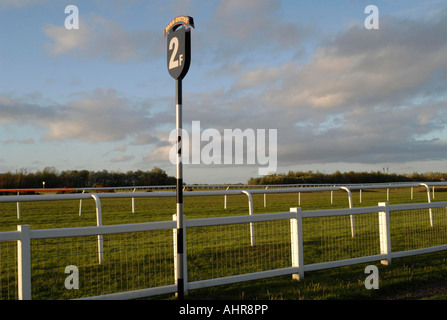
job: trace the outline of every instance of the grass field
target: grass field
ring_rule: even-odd
[[[172,230],[145,233],[104,236],[104,242],[107,249],[107,263],[99,265],[97,261],[95,237],[78,239],[53,239],[33,241],[33,299],[62,299],[163,285],[172,284],[174,279],[172,267]],[[380,282],[380,290],[367,290],[364,285],[366,264],[319,271],[308,272],[303,280],[296,281],[287,276],[191,291],[187,299],[373,299],[404,298],[413,293],[419,298],[443,299],[447,296],[444,290],[447,277],[447,253],[440,253],[396,259],[387,267],[378,263]],[[256,224],[257,244],[253,249],[243,243],[248,239],[246,226],[213,227],[211,238],[202,238],[207,231],[198,228],[187,229],[188,257],[188,276],[190,281],[255,271],[265,268],[290,267],[290,238],[287,222]],[[32,229],[92,226],[96,224],[94,200],[83,200],[81,217],[79,214],[79,200],[32,203],[21,203],[21,220],[17,220],[15,203],[0,203],[0,231],[16,230],[18,224],[30,225]],[[131,199],[102,199],[103,225],[171,220],[175,210],[175,198],[162,198],[140,199],[135,200],[135,213],[131,213]],[[253,195],[255,213],[287,212],[292,207],[300,207],[304,210],[342,208],[349,207],[346,191],[336,191],[331,205],[331,192],[311,193],[301,193],[299,206],[297,194],[268,194],[265,208],[263,195]],[[241,215],[248,215],[248,202],[245,196],[228,196],[226,210],[223,196],[197,197],[185,197],[185,217],[189,219]],[[363,246],[353,243],[351,252],[344,249],[352,245],[345,242],[331,242],[334,237],[320,238],[305,252],[307,263],[356,254],[355,250],[364,250],[364,243],[377,243],[377,238],[368,231],[371,221],[366,216],[364,221],[356,221],[356,231]],[[15,261],[5,258],[15,254],[16,243],[0,244],[0,299],[16,299],[14,271]],[[424,188],[414,190],[414,197],[410,200],[410,188],[404,189],[390,189],[390,204],[427,202],[427,195]],[[362,191],[362,204],[357,191],[353,193],[353,207],[376,205],[387,200],[386,190]],[[63,284],[66,277],[64,267],[71,264],[81,266],[79,271],[84,283],[89,283],[78,290],[66,290]],[[311,243],[326,224],[305,225],[305,235]],[[437,189],[434,201],[447,201],[447,193]],[[319,248],[323,240],[326,247],[334,247],[325,256]],[[405,228],[400,233],[403,239],[409,235]],[[173,299],[171,294],[156,299]],[[394,222],[405,227],[408,222]],[[349,233],[349,228],[340,226],[344,231]],[[444,242],[445,233],[439,233]],[[373,251],[378,248],[366,246]],[[428,287],[425,294],[420,291]]]

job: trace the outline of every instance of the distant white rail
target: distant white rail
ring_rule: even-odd
[[[299,197],[298,205],[301,205],[301,193],[305,193],[331,191],[331,202],[332,204],[333,192],[342,190],[347,192],[348,198],[349,208],[353,208],[352,190],[359,190],[361,200],[361,191],[367,189],[387,189],[387,201],[389,201],[389,188],[411,188],[411,198],[413,198],[413,187],[425,187],[427,194],[427,200],[430,204],[436,186],[440,187],[447,186],[447,182],[422,182],[406,183],[353,184],[327,185],[219,185],[185,185],[185,188],[225,188],[225,190],[212,190],[206,191],[202,190],[190,192],[184,192],[184,197],[211,196],[225,196],[224,207],[227,208],[227,195],[240,195],[244,194],[248,197],[249,215],[253,215],[253,194],[264,194],[264,207],[266,207],[266,194],[273,194],[297,193]],[[64,200],[80,200],[79,213],[80,217],[82,213],[82,199],[95,199],[97,215],[97,225],[101,225],[102,217],[100,199],[121,198],[132,198],[132,213],[135,213],[135,198],[170,197],[176,197],[176,191],[140,192],[136,192],[137,189],[165,189],[174,188],[174,186],[165,186],[151,186],[104,188],[75,188],[71,189],[83,193],[61,194],[25,195],[9,196],[0,196],[0,203],[5,202],[17,202],[17,218],[21,219],[21,211],[20,202],[27,202],[51,201]],[[353,216],[351,216],[351,235],[355,238],[355,228]],[[100,193],[98,192],[109,190],[134,190],[131,192],[108,192]],[[430,217],[432,225],[432,213],[430,208]],[[253,225],[250,226],[253,234]],[[97,191],[98,193],[90,193],[92,191]],[[430,187],[432,188],[432,194],[431,196]],[[236,188],[232,190],[229,188]]]

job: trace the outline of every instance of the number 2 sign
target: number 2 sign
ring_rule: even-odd
[[[169,73],[174,79],[179,80],[183,79],[189,70],[191,58],[191,36],[190,29],[178,28],[181,24],[187,24],[183,21],[178,18],[184,18],[193,19],[189,17],[180,16],[173,20],[174,21],[179,20],[178,24],[174,24],[169,28],[173,31],[169,32],[164,31],[167,33],[167,65]],[[188,22],[188,26],[194,24],[189,24],[189,19]]]
[[[177,157],[176,161],[177,169],[176,189],[177,199],[177,260],[176,264],[177,276],[177,290],[178,298],[182,301],[186,291],[185,288],[185,280],[186,272],[183,262],[183,206],[183,175],[182,152],[182,80],[189,70],[191,57],[191,39],[190,26],[194,27],[193,18],[188,16],[178,16],[171,21],[164,29],[164,36],[167,36],[167,65],[169,73],[176,81],[176,121],[177,143]],[[183,25],[187,28],[178,28]]]

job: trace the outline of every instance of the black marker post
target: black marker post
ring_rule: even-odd
[[[185,287],[184,249],[183,237],[184,233],[183,228],[183,175],[182,152],[182,80],[189,70],[191,57],[191,44],[190,27],[194,27],[193,17],[185,16],[180,16],[173,19],[167,26],[164,33],[167,37],[167,64],[169,73],[176,81],[176,120],[177,142],[177,155],[176,164],[177,168],[176,172],[177,176],[176,184],[177,204],[177,263],[176,267],[177,281],[177,293],[180,300],[184,299]],[[186,28],[181,27],[182,25]]]

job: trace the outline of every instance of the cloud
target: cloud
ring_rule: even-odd
[[[109,89],[99,89],[90,94],[83,94],[78,99],[67,104],[66,109],[60,110],[61,114],[58,118],[50,123],[48,132],[45,137],[52,140],[76,139],[93,142],[118,141],[141,130],[146,130],[151,123],[144,110],[132,108],[128,100],[119,96],[115,90]]]
[[[216,9],[210,19],[202,22],[203,27],[196,29],[194,39],[194,51],[198,58],[197,64],[207,64],[213,66],[213,69],[223,71],[222,67],[231,69],[234,65],[251,65],[260,63],[259,59],[268,55],[282,55],[291,51],[293,55],[301,54],[304,49],[305,41],[317,33],[315,26],[302,24],[298,21],[287,21],[281,14],[281,8],[282,2],[278,0],[248,0],[244,1],[230,0],[218,1]]]
[[[43,107],[36,103],[30,102],[28,97],[18,98],[0,94],[0,124],[10,125],[8,124],[31,125],[36,119],[40,119],[47,118],[50,122],[54,114],[54,107],[50,106],[46,107]]]
[[[193,101],[188,111],[189,119],[201,119],[204,128],[278,128],[278,165],[287,165],[314,162],[382,163],[389,161],[401,162],[447,159],[447,137],[442,133],[447,125],[447,37],[447,11],[440,11],[439,15],[429,20],[401,19],[382,16],[379,30],[367,30],[360,26],[353,26],[336,34],[331,40],[322,42],[306,62],[290,60],[267,68],[266,63],[232,70],[234,80],[230,89],[192,95],[187,98]],[[231,12],[239,5],[230,1],[228,10],[222,10],[222,16]],[[264,1],[265,8],[274,2]],[[271,50],[265,54],[266,58],[272,54]]]
[[[167,145],[166,143],[166,145],[158,147],[153,150],[149,154],[144,156],[142,160],[142,163],[149,163],[158,164],[160,163],[173,165],[169,162],[170,157],[170,153],[172,148],[172,145]]]
[[[73,96],[71,101],[63,105],[57,104],[45,105],[28,103],[25,98],[0,95],[0,124],[11,125],[11,124],[32,126],[45,131],[43,139],[51,141],[76,140],[95,143],[124,140],[128,137],[140,134],[156,124],[156,120],[149,116],[147,105],[139,105],[126,98],[122,97],[114,89],[98,89],[90,93],[83,92]]]
[[[111,163],[127,162],[132,160],[136,157],[132,156],[129,156],[119,155],[109,161],[113,162]]]
[[[146,30],[136,30],[128,31],[119,23],[105,18],[97,14],[91,14],[80,15],[79,29],[67,30],[64,26],[48,25],[44,26],[43,31],[50,41],[46,43],[47,52],[52,55],[72,54],[79,58],[96,59],[100,59],[120,63],[137,60],[146,60],[154,55],[158,55],[165,50],[163,39],[158,33],[156,36],[154,31]]]
[[[447,137],[440,136],[439,131],[447,125],[446,99],[447,91],[445,76],[447,69],[447,41],[443,35],[447,30],[446,20],[430,21],[399,20],[390,18],[381,20],[381,30],[376,33],[366,33],[363,29],[355,27],[341,34],[330,43],[320,48],[309,63],[302,67],[291,68],[291,75],[284,78],[279,87],[267,89],[263,96],[263,101],[287,109],[295,108],[300,117],[294,117],[286,133],[290,136],[283,136],[289,149],[289,157],[281,158],[290,162],[299,160],[308,161],[345,161],[371,163],[389,161],[403,162],[414,160],[446,159]],[[418,136],[433,133],[439,139],[419,140]],[[341,119],[341,124],[334,126],[328,125],[327,119],[336,118]],[[292,136],[297,137],[292,143]]]
[[[210,59],[218,68],[222,63],[242,61],[251,63],[255,55],[250,59],[247,54],[253,55],[258,50],[281,53],[286,50],[301,51],[296,48],[311,36],[315,34],[315,27],[302,25],[295,21],[284,21],[279,13],[281,2],[277,0],[249,0],[243,1],[225,0],[212,5],[216,9],[211,16],[200,18],[200,27],[194,30],[195,36],[193,37],[195,62],[198,66]],[[49,24],[44,27],[43,31],[49,40],[46,44],[47,52],[52,55],[73,55],[79,58],[98,59],[115,62],[146,61],[155,57],[160,59],[165,56],[166,47],[165,40],[160,34],[160,30],[150,30],[146,29],[132,30],[127,29],[117,22],[106,18],[96,13],[83,13],[80,17],[80,26],[78,30],[68,30],[63,26]],[[198,4],[182,1],[181,6],[175,2],[170,3],[169,7],[174,8],[177,13],[180,6],[187,11],[195,11]]]
[[[130,145],[134,145],[136,146],[141,145],[156,144],[160,142],[160,139],[157,137],[147,132],[139,134],[138,134],[134,141],[130,143]]]
[[[56,55],[65,54],[75,49],[79,49],[81,52],[85,52],[87,50],[89,43],[93,41],[93,37],[90,30],[89,26],[85,25],[81,28],[77,30],[68,30],[63,26],[46,25],[43,30],[47,37],[53,40],[53,43],[47,43],[46,46],[48,50],[52,55]]]

